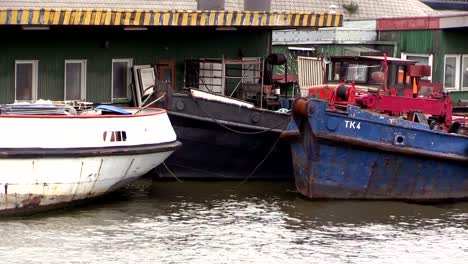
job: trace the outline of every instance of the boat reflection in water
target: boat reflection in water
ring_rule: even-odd
[[[3,262],[25,262],[32,259],[38,262],[61,262],[65,259],[70,262],[141,263],[381,263],[440,263],[463,264],[467,260],[466,241],[468,237],[468,203],[425,205],[385,201],[311,201],[303,198],[294,191],[295,185],[289,182],[265,182],[253,181],[239,185],[239,181],[206,182],[194,182],[158,181],[153,184],[149,181],[137,180],[134,184],[104,197],[95,203],[65,211],[43,214],[39,217],[18,218],[13,221],[3,221],[1,235],[8,243],[1,244]]]

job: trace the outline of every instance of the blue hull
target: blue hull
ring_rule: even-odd
[[[349,105],[345,111],[337,112],[326,111],[328,103],[312,98],[308,103],[308,117],[292,117],[287,132],[296,136],[291,144],[293,164],[296,186],[299,192],[309,198],[347,199],[397,199],[421,201],[428,200],[461,199],[468,197],[468,137],[432,130],[426,125],[364,111],[358,107]]]

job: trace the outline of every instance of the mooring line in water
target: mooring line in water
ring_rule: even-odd
[[[246,178],[236,186],[236,188],[238,187],[247,181],[256,171],[265,161],[273,151],[275,148],[280,139],[280,136],[278,136],[278,137],[267,154],[266,155],[260,162]]]
[[[168,167],[165,162],[162,162],[162,163],[166,169],[178,182],[183,183]]]
[[[289,118],[287,118],[276,125],[270,128],[266,128],[262,130],[258,131],[251,132],[245,131],[241,131],[234,129],[230,128],[227,126],[223,124],[217,119],[211,116],[200,104],[197,99],[195,99],[192,95],[192,98],[200,109],[211,119],[216,123],[222,127],[232,132],[242,134],[253,135],[265,133],[273,130],[274,129],[279,127],[285,123],[289,122],[290,121]]]
[[[176,164],[178,165],[173,164],[173,166],[178,167],[185,169],[187,169],[198,172],[202,173],[209,174],[222,178],[228,178],[230,177],[224,174],[212,172],[208,170],[201,169],[189,166],[182,165],[180,164]]]

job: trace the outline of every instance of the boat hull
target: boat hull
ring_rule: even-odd
[[[241,180],[245,179],[282,180],[293,180],[293,175],[289,145],[281,141],[276,142],[281,133],[275,132],[269,132],[258,135],[243,135],[229,131],[215,123],[177,116],[169,114],[178,138],[182,143],[181,149],[169,157],[166,163],[170,169],[177,177],[184,178],[215,179],[226,179]],[[173,177],[164,167],[160,172],[161,177]],[[256,131],[243,128],[243,131]],[[239,127],[229,126],[233,128],[239,129]]]
[[[97,197],[117,189],[131,182],[149,171],[164,161],[174,150],[162,152],[132,155],[54,158],[44,158],[0,159],[0,172],[2,179],[0,199],[0,214],[24,212],[31,210],[37,211],[41,209]]]
[[[165,109],[148,109],[142,110],[130,109],[132,114],[101,114],[92,112],[85,115],[11,114],[0,115],[0,182],[0,214],[16,214],[34,212],[57,207],[97,197],[121,187],[143,175],[160,164],[182,144],[177,139]],[[33,111],[41,111],[40,106]]]
[[[301,194],[309,198],[340,199],[396,199],[418,201],[430,201],[452,199],[464,199],[468,197],[468,137],[432,131],[418,124],[365,112],[349,105],[347,113],[335,113],[326,110],[326,103],[315,100],[311,104],[309,100],[308,116],[304,118],[293,118],[289,126],[290,132],[297,131],[296,137],[291,146],[296,187]]]
[[[216,179],[228,179],[241,180],[245,179],[284,180],[293,180],[293,176],[289,144],[279,139],[280,133],[286,128],[290,115],[283,113],[276,113],[255,108],[250,108],[213,101],[192,98],[184,94],[174,94],[169,105],[169,117],[179,140],[183,143],[181,149],[169,157],[166,163],[171,171],[178,177],[183,178]],[[164,168],[160,168],[159,175],[164,178],[173,177],[171,173]]]

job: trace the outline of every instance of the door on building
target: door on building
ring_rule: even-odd
[[[15,63],[15,101],[33,101],[37,100],[38,72],[38,60],[16,60]]]
[[[159,91],[164,91],[169,90],[173,91],[176,84],[175,75],[175,60],[160,60],[156,65],[157,72],[158,88]]]

